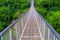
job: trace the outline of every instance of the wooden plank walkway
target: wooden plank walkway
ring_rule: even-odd
[[[29,16],[27,18],[25,26],[20,38],[20,40],[41,40],[40,34],[41,36],[40,31],[37,19],[37,14],[36,16],[35,11],[33,3],[34,3],[33,0],[32,1],[31,7],[29,11]]]
[[[20,40],[41,40],[39,30],[36,22],[35,17],[32,16],[34,15],[31,15],[27,22],[25,29],[22,35],[22,39]]]
[[[35,18],[36,15],[32,12],[34,12],[31,7],[32,13],[30,10],[29,14],[30,13],[28,18],[27,19],[24,29],[21,36],[20,40],[41,40],[40,35],[39,29],[37,23],[36,16]]]
[[[40,35],[39,32],[36,21],[33,16],[34,15],[30,16],[30,17],[26,25],[25,32],[24,30],[23,36],[39,36]]]

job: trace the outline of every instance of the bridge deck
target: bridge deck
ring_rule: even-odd
[[[1,32],[0,35],[0,40],[60,40],[60,37],[56,31],[55,33],[55,30],[43,19],[44,18],[40,16],[36,11],[34,7],[34,2],[35,1],[31,0],[32,1],[30,9],[26,14],[25,16],[21,17],[21,19],[17,20],[14,22],[9,26],[5,29],[3,29],[5,30]],[[57,37],[57,35],[58,35],[58,36]]]
[[[40,33],[37,22],[36,15],[34,12],[33,8],[31,8],[29,12],[29,17],[27,19],[23,32],[22,32],[20,40],[26,40],[24,39],[29,40],[27,39],[31,40],[30,39],[34,40],[38,40],[36,39],[41,40],[40,35]]]
[[[36,21],[34,18],[34,17],[31,16],[28,21],[26,25],[25,32],[24,30],[23,36],[39,36],[40,35],[39,32]]]
[[[29,11],[29,15],[26,21],[26,22],[23,32],[22,32],[20,40],[41,40],[40,35],[40,31],[38,25],[37,21],[38,23],[36,16],[37,18],[35,11],[33,4],[33,0],[31,6],[31,7]]]
[[[36,21],[34,17],[30,16],[30,17],[27,22],[26,25],[25,29],[22,35],[22,40],[26,40],[24,39],[29,40],[31,39],[36,40],[36,39],[40,40],[40,35],[37,25]]]

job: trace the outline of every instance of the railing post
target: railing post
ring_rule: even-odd
[[[44,40],[42,34],[42,21],[40,17],[40,28],[41,36],[41,40]]]
[[[10,40],[12,40],[12,36],[11,27],[9,30],[10,36]]]
[[[18,23],[18,39],[20,36],[20,20]]]
[[[46,24],[44,22],[44,40],[45,38],[45,30]]]
[[[23,25],[22,20],[24,19],[21,19],[21,28],[23,31],[22,27]]]
[[[45,26],[46,26],[44,21],[42,21],[42,32],[43,36],[42,34],[44,40],[45,37]]]
[[[17,26],[17,22],[14,26],[16,36],[16,40],[18,40],[18,35]]]
[[[54,36],[54,40],[56,40],[55,35]]]
[[[1,35],[1,40],[3,40],[3,37]]]
[[[22,32],[23,30],[24,21],[23,23],[24,19],[23,17],[21,24],[22,22],[22,27],[21,25],[22,28]]]
[[[50,40],[50,29],[48,27],[48,40]]]
[[[18,40],[18,21],[16,24],[16,39]]]

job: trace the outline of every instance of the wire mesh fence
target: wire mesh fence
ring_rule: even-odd
[[[24,29],[25,29],[25,24],[26,24],[26,21],[29,16],[29,13],[26,13],[25,15],[22,15],[24,17],[20,18],[11,24],[10,26],[8,26],[6,29],[3,30],[2,32],[0,33],[0,40],[60,40],[60,37],[58,34],[44,19],[42,16],[38,14],[36,11],[34,12],[36,14],[36,20],[37,20],[37,23],[36,24],[34,24],[33,23],[30,25],[29,23],[27,24],[28,27],[26,29],[25,33],[24,33],[25,35],[21,36]],[[37,27],[38,27],[40,34],[38,34],[38,32],[37,32],[36,28],[37,29]],[[32,19],[33,21],[32,22],[35,21]],[[36,26],[38,24],[38,26]],[[38,36],[36,34],[38,34]],[[32,7],[33,7],[33,4]],[[32,12],[33,10],[31,11]],[[33,26],[33,25],[35,25]],[[29,27],[31,27],[29,28]],[[27,33],[27,32],[29,32]],[[26,36],[26,35],[28,35]],[[31,17],[32,18],[32,17]],[[33,24],[33,25],[32,25]],[[29,26],[30,25],[30,26]]]
[[[20,21],[20,18],[12,23],[12,24],[5,29],[0,33],[0,40],[18,40],[20,37],[25,25],[27,17],[28,17],[28,14],[25,14],[21,19]]]

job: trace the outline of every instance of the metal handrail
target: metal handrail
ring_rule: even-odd
[[[60,40],[60,34],[58,34],[54,28],[46,21],[40,13],[39,14],[35,8],[34,8],[36,12],[39,16],[41,19],[42,20],[43,20],[51,31],[55,36],[56,38],[57,36],[58,40]],[[33,3],[33,5],[34,5],[34,4]]]
[[[57,36],[58,40],[60,40],[60,36],[54,29],[43,17],[36,11],[39,16],[46,24],[51,31],[55,36],[56,38]],[[22,16],[21,14],[21,17],[16,20],[16,21],[11,24],[1,32],[0,31],[0,36],[1,36],[9,29],[17,22],[21,19],[20,18],[24,16],[25,14],[25,12]]]
[[[29,13],[27,12],[25,13],[24,13],[17,19],[6,28],[2,31],[0,32],[0,36],[1,36],[8,30],[16,23],[21,19],[19,18],[21,18],[27,13]]]
[[[39,16],[46,24],[51,31],[55,36],[56,38],[57,36],[58,40],[60,40],[60,34],[58,34],[54,28],[42,17],[41,14],[40,14],[35,10]]]

